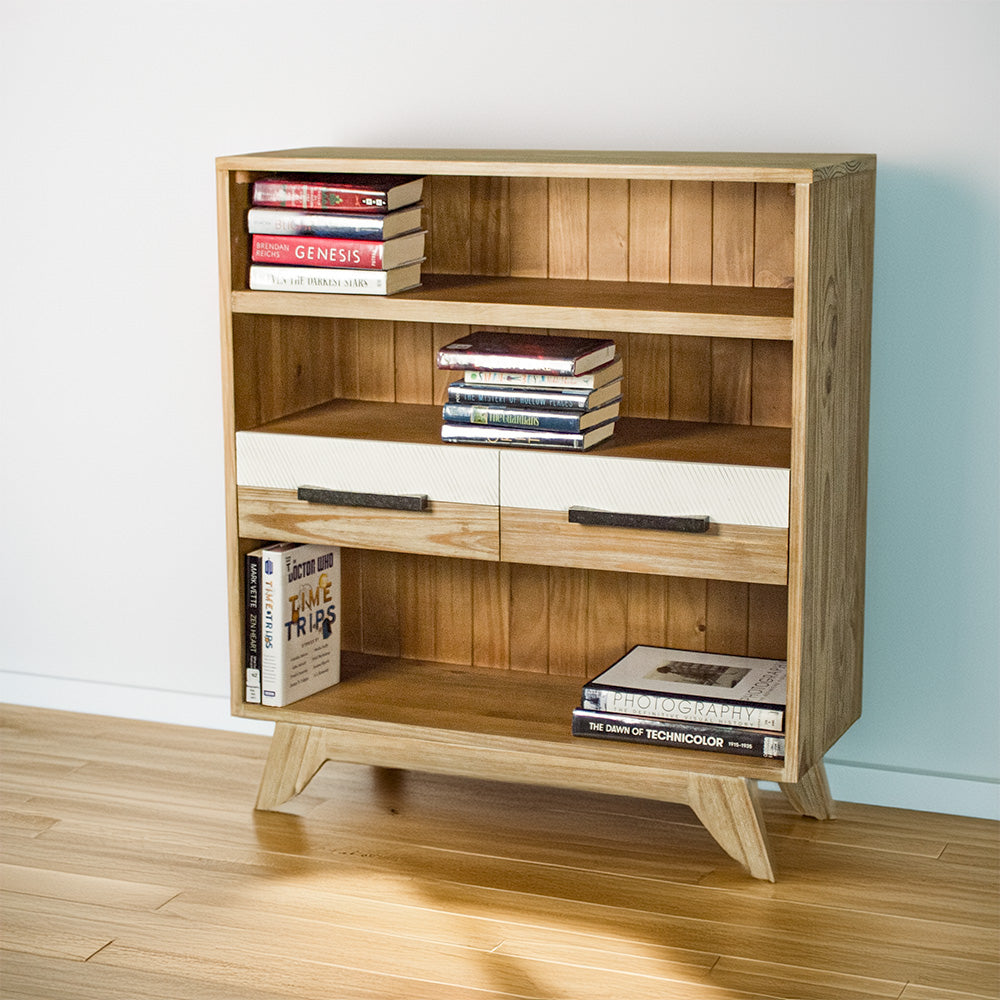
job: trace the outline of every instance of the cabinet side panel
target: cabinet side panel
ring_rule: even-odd
[[[804,425],[796,436],[802,445],[801,484],[801,572],[795,584],[800,589],[801,615],[791,621],[800,655],[799,723],[800,773],[812,766],[860,714],[863,634],[871,300],[874,211],[874,172],[838,177],[812,186],[809,224],[808,331],[804,362],[796,371],[805,384],[795,395],[805,401]]]

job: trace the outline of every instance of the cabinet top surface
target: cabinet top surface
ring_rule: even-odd
[[[217,159],[218,170],[276,171],[324,171],[522,176],[567,176],[775,181],[806,183],[842,174],[874,170],[874,154],[762,153],[542,150],[312,147],[222,156]]]

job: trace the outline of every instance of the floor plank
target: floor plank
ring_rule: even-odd
[[[522,997],[583,1000],[620,996],[712,1000],[880,1000],[995,1000],[1000,993],[998,823],[841,803],[835,822],[797,817],[777,792],[762,795],[779,880],[773,884],[751,880],[718,847],[686,806],[328,763],[304,793],[277,813],[253,811],[267,738],[5,706],[0,711],[0,893],[2,994],[6,1000],[230,1000],[323,997],[458,1000]]]

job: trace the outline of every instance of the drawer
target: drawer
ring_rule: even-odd
[[[782,584],[787,581],[789,473],[788,469],[609,457],[510,452],[501,454],[501,558],[508,561]],[[667,518],[707,517],[707,531],[669,530],[675,525]],[[628,517],[588,517],[591,511]],[[580,523],[572,521],[571,517],[606,523]]]
[[[499,556],[498,459],[495,452],[432,444],[319,436],[269,431],[239,431],[236,436],[237,495],[240,534],[244,537],[326,542],[346,546],[495,560]]]

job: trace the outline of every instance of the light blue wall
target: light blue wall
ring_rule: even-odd
[[[0,542],[6,555],[0,590],[6,621],[0,642],[3,696],[13,701],[223,727],[240,725],[228,719],[213,164],[216,155],[304,144],[873,152],[878,158],[866,653],[865,716],[831,752],[831,781],[837,798],[997,816],[1000,707],[998,417],[998,178],[1000,174],[1000,3],[959,0],[571,0],[304,2],[297,0],[6,1],[0,8],[0,180],[6,191],[0,256],[3,359],[0,363]],[[36,264],[46,253],[66,267],[49,276]],[[364,9],[365,21],[346,35],[338,25]],[[73,205],[46,192],[68,184]]]

